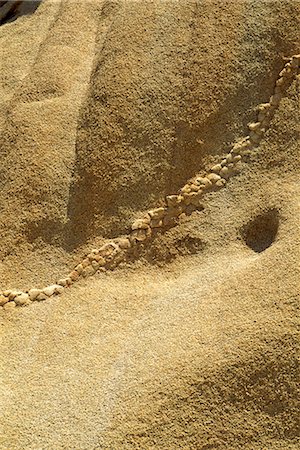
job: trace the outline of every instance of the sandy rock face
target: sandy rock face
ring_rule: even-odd
[[[298,416],[295,314],[299,295],[299,116],[300,2],[199,1],[169,2],[100,1],[44,1],[32,15],[22,15],[11,22],[1,15],[8,2],[0,2],[0,108],[0,252],[2,257],[0,275],[1,338],[0,387],[0,447],[6,448],[203,449],[296,449]]]

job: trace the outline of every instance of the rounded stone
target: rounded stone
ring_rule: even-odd
[[[232,156],[233,158],[235,154],[239,154],[243,152],[244,150],[249,148],[251,145],[248,135],[247,137],[241,140],[234,145],[230,153],[232,154]],[[229,161],[227,162],[231,162],[233,161]]]
[[[189,192],[193,193],[191,192],[197,193],[199,191],[200,187],[197,183],[191,183],[190,188],[191,186],[191,191]]]
[[[201,185],[205,185],[207,181],[207,179],[203,177],[196,177],[195,179],[195,183],[199,184],[201,187]]]
[[[94,275],[96,270],[95,269],[92,265],[91,265],[87,267],[83,270],[82,275],[84,278]]]
[[[75,271],[78,272],[79,276],[81,274],[84,268],[83,268],[82,264],[78,264],[75,268]]]
[[[6,297],[8,297],[12,291],[10,290],[5,290],[5,292],[4,290],[2,294]]]
[[[100,267],[99,263],[96,261],[92,261],[92,263],[91,264],[94,270],[97,271]]]
[[[117,243],[117,246],[118,244],[120,248],[125,250],[130,248],[131,244],[130,245],[130,240],[127,238],[119,238],[116,243]]]
[[[221,187],[225,186],[226,182],[226,180],[222,178],[219,180],[215,182],[217,183],[215,183],[217,187]]]
[[[61,279],[57,281],[57,284],[61,286],[62,287],[68,286],[67,285],[67,279],[65,278],[63,279]]]
[[[224,178],[228,177],[229,175],[229,171],[228,167],[224,166],[224,168],[223,166],[220,172],[220,176]]]
[[[184,185],[182,189],[181,187],[181,191],[184,195],[185,193],[189,193],[191,192],[191,188],[190,184],[186,184],[185,187]]]
[[[46,294],[42,292],[42,293],[39,294],[35,299],[35,301],[44,301],[48,298],[49,298]]]
[[[3,309],[9,311],[15,308],[16,307],[16,303],[13,301],[11,301],[7,303],[3,306]]]
[[[104,257],[100,255],[98,255],[95,257],[95,261],[100,265],[98,266],[104,266],[106,263],[106,261]]]
[[[58,294],[61,288],[61,286],[54,284],[55,285],[50,285],[44,288],[42,292],[48,296],[49,297],[55,294]]]
[[[87,257],[88,258],[90,262],[94,260],[96,260],[94,259],[98,256],[98,252],[97,254],[91,252],[91,253],[88,254]]]
[[[236,155],[235,157],[234,155],[233,162],[236,163],[238,162],[241,161],[242,157],[240,155]]]
[[[217,164],[213,166],[210,170],[213,172],[218,174],[221,170],[222,168],[221,164]]]
[[[55,293],[58,294],[62,294],[64,291],[64,287],[59,285],[57,285],[55,289]]]
[[[0,295],[0,306],[4,306],[9,300],[8,301],[8,297],[3,296],[5,295]]]
[[[30,300],[33,301],[37,299],[38,295],[39,295],[43,292],[42,291],[41,289],[30,289],[28,293]]]
[[[81,263],[83,267],[84,268],[85,268],[90,265],[90,262],[88,258],[84,258]]]
[[[23,294],[18,295],[14,300],[17,306],[26,306],[30,304],[31,302],[30,298],[29,300],[29,295],[25,293],[21,293]]]
[[[77,282],[80,276],[79,273],[75,270],[74,270],[69,274],[69,278],[71,278],[71,280],[75,282],[76,280]]]
[[[227,163],[231,163],[233,159],[233,155],[230,153],[226,155],[226,161]]]
[[[202,189],[207,190],[205,189],[209,189],[212,185],[212,182],[211,181],[208,177],[207,175],[204,179],[205,179],[205,183],[202,187]]]
[[[222,178],[218,175],[214,173],[210,173],[212,174],[208,174],[207,177],[210,181],[214,184],[219,180]]]
[[[15,297],[22,294],[22,291],[11,291],[9,295],[8,296],[9,301],[11,301],[15,299]]]

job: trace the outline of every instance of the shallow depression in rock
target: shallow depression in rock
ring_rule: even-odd
[[[279,214],[278,210],[274,209],[270,209],[262,213],[257,216],[242,228],[242,235],[244,239],[247,246],[257,253],[261,253],[272,245],[276,239],[278,231],[279,225]]]

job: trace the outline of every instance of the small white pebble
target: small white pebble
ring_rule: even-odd
[[[271,103],[261,103],[263,104],[259,104],[257,108],[258,111],[262,111],[267,112],[269,110],[271,105],[269,104]]]
[[[259,122],[255,122],[257,123],[249,123],[248,125],[248,129],[249,127],[250,131],[255,131],[259,130],[260,126],[261,128],[261,123]]]

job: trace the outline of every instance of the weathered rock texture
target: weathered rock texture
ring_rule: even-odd
[[[299,55],[299,2],[245,1],[232,2],[210,1],[165,2],[159,1],[43,2],[35,12],[0,26],[0,169],[1,291],[1,401],[0,448],[89,448],[296,449],[299,437],[296,388],[299,376],[295,319],[299,288],[299,80],[297,59],[283,62],[282,56]],[[108,274],[101,272],[68,291],[67,286],[98,271],[116,248],[100,247],[107,239],[130,234],[130,239],[115,240],[121,254],[134,247],[126,263],[118,260],[120,269]],[[249,134],[246,147],[233,144]],[[77,266],[64,280],[59,278]]]

